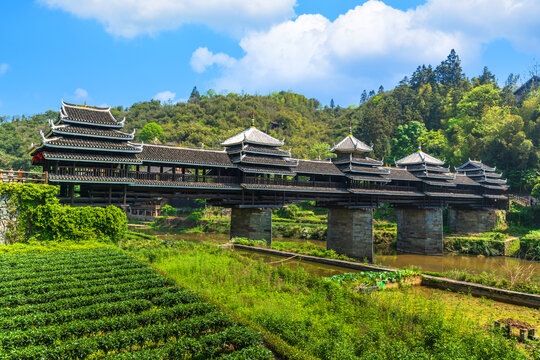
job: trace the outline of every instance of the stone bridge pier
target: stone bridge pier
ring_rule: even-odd
[[[256,208],[243,208],[233,207],[232,210],[231,215],[230,238],[242,237],[252,240],[265,240],[270,247],[272,238],[272,209]]]
[[[327,249],[335,251],[340,254],[359,259],[366,259],[370,262],[373,262],[373,208],[360,209],[330,208],[328,213],[327,240]]]
[[[481,209],[459,208],[449,208],[448,213],[448,224],[452,233],[479,233],[491,231],[498,226],[505,224],[506,214],[505,210],[493,209]]]
[[[426,255],[443,255],[443,208],[396,208],[397,220],[397,249],[398,253],[408,253]]]

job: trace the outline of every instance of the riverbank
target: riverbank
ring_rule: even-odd
[[[508,303],[536,308],[540,308],[540,296],[535,293],[526,293],[508,290],[500,288],[487,286],[470,282],[460,281],[446,278],[442,276],[438,276],[422,275],[422,284],[430,287],[464,293]],[[235,244],[234,248],[279,256],[286,258],[293,258],[297,256],[302,260],[357,270],[364,271],[374,271],[378,272],[393,271],[397,270],[391,268],[366,264],[348,260],[328,258],[318,256],[304,255],[300,255],[299,253],[283,251],[250,245]],[[537,290],[537,287],[531,287],[527,290]]]
[[[423,273],[441,278],[447,278],[500,289],[527,293],[536,295],[540,295],[540,263],[528,262],[522,260],[513,265],[507,267],[507,276],[497,276],[492,273],[484,272],[476,275],[466,271],[455,269],[443,272],[423,271]],[[309,243],[285,242],[286,241],[274,242],[269,249],[265,242],[242,239],[233,240],[234,246],[242,249],[274,254],[279,256],[288,257],[298,254],[310,261],[334,265],[338,264],[342,266],[361,270],[370,266],[374,271],[383,271],[389,267],[380,266],[380,258],[375,259],[376,265],[366,264],[354,259],[339,255],[330,250],[326,250],[318,245]],[[482,297],[489,291],[480,286],[477,291],[472,293]],[[412,268],[419,269],[418,265],[393,267],[396,268]],[[498,298],[506,298],[511,301],[512,296],[502,295]],[[441,263],[444,257],[432,257]],[[526,300],[522,304],[531,304],[531,300]],[[426,258],[423,256],[415,255],[415,258]],[[455,288],[455,284],[450,284],[450,288]],[[463,287],[460,291],[465,291],[468,287]],[[483,259],[476,259],[477,262]],[[475,257],[470,260],[475,261]],[[388,265],[388,260],[384,263]],[[536,300],[532,300],[533,305]]]
[[[441,303],[438,291],[425,291],[422,296],[416,289],[404,288],[367,294],[355,293],[334,283],[306,272],[302,267],[290,268],[286,265],[269,266],[233,251],[220,248],[218,244],[202,242],[168,241],[164,244],[160,241],[148,241],[142,244],[132,241],[122,245],[128,250],[174,278],[180,284],[195,291],[243,321],[262,331],[276,341],[275,347],[287,357],[301,359],[315,357],[323,359],[342,359],[375,358],[379,359],[418,358],[447,359],[450,353],[453,358],[482,359],[523,359],[538,352],[527,344],[527,348],[517,347],[499,334],[488,329],[495,316],[523,314],[520,319],[538,324],[537,311],[504,305],[508,309],[521,309],[488,314],[484,312],[493,307],[491,301],[479,308],[476,300],[462,295],[454,295]]]

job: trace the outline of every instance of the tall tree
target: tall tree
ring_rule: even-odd
[[[192,91],[188,100],[188,103],[193,104],[199,104],[200,100],[200,94],[195,85]]]
[[[364,89],[361,95],[360,101],[360,105],[361,104],[365,103],[368,99],[368,95],[366,90]]]
[[[452,49],[446,60],[442,61],[440,65],[436,67],[435,72],[437,79],[441,84],[446,85],[453,87],[458,87],[464,77],[459,56],[457,54],[454,49]]]
[[[330,102],[330,106],[333,110],[335,107],[335,105],[333,97]]]
[[[486,65],[484,66],[482,74],[478,77],[473,78],[473,86],[487,85],[490,84],[495,88],[499,88],[494,74],[490,72]]]
[[[163,130],[161,126],[154,122],[153,122],[146,124],[142,129],[140,133],[140,140],[144,142],[153,142],[156,140],[160,140],[163,134]]]
[[[398,126],[395,134],[395,138],[391,139],[392,152],[391,154],[394,159],[395,160],[399,159],[412,153],[417,149],[419,144],[419,140],[427,131],[427,130],[424,124],[417,121],[412,121],[408,124]]]

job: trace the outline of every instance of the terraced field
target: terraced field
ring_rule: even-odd
[[[194,293],[175,285],[174,281],[159,274],[152,268],[120,250],[112,249],[95,249],[44,254],[0,255],[0,359],[189,359],[273,359],[272,353],[262,345],[262,339],[260,334],[238,324],[214,306],[205,302]]]

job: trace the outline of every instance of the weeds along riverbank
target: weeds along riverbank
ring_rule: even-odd
[[[418,266],[411,266],[407,268],[429,275],[463,281],[510,290],[534,294],[540,294],[540,284],[537,279],[538,275],[534,271],[539,268],[536,263],[523,261],[512,265],[507,265],[506,272],[507,276],[499,276],[489,272],[484,272],[477,274],[472,273],[468,271],[455,269],[442,272],[424,271],[420,271]],[[232,241],[235,244],[261,248],[271,248],[271,249],[304,255],[314,256],[322,258],[342,260],[364,263],[362,261],[338,254],[334,251],[323,248],[319,245],[306,242],[301,243],[297,242],[279,241],[274,241],[269,247],[265,241],[250,240],[243,238],[237,238]]]
[[[272,348],[287,358],[304,359],[310,358],[335,359],[440,359],[456,358],[477,359],[513,359],[540,358],[540,354],[534,343],[523,349],[485,325],[490,321],[478,322],[464,315],[458,307],[450,311],[439,301],[420,296],[409,290],[391,290],[369,294],[357,293],[335,282],[309,274],[302,268],[292,269],[286,266],[270,266],[243,256],[233,251],[220,248],[217,244],[201,242],[164,242],[149,238],[138,241],[134,239],[126,241],[122,246],[166,273],[183,286],[196,292],[225,310],[241,321],[263,331]]]

